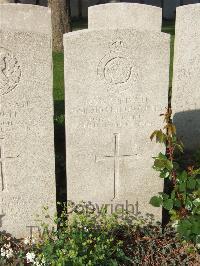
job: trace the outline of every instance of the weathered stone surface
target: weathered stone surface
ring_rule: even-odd
[[[55,213],[56,206],[54,159],[53,112],[52,87],[52,59],[51,36],[51,18],[49,9],[35,6],[15,4],[9,4],[0,6],[0,104],[0,164],[1,168],[0,175],[0,205],[1,225],[1,230],[5,230],[19,237],[27,236],[31,226],[38,225],[35,221],[36,215],[41,213],[43,206],[48,205],[50,214]],[[39,229],[33,228],[34,231]]]
[[[14,0],[0,0],[0,4],[14,3]]]
[[[150,141],[150,136],[153,131],[162,127],[162,119],[159,115],[167,105],[169,57],[169,39],[168,34],[141,32],[130,29],[117,30],[83,31],[68,34],[64,36],[65,55],[66,135],[67,159],[67,179],[68,199],[77,202],[84,200],[100,204],[125,204],[126,200],[132,205],[139,204],[139,209],[142,213],[151,212],[160,218],[161,210],[150,207],[149,202],[150,197],[162,189],[162,182],[152,169],[153,157],[162,149]]]
[[[103,29],[124,28],[134,28],[138,30],[161,31],[162,19],[162,9],[154,6],[138,4],[134,3],[112,3],[108,4],[105,4],[89,7],[88,12],[88,29]]]
[[[175,51],[174,64],[173,85],[172,106],[174,114],[174,121],[177,127],[178,136],[183,138],[183,141],[187,149],[193,149],[200,148],[200,100],[200,81],[199,77],[200,63],[200,19],[199,21],[200,13],[200,4],[196,4],[194,5],[188,5],[177,8],[176,28]]]

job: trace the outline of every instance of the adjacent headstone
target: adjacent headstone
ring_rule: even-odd
[[[200,81],[199,77],[200,65],[200,53],[199,49],[200,45],[200,4],[193,5],[188,5],[177,8],[176,27],[175,49],[174,66],[173,82],[172,105],[174,116],[174,121],[176,125],[178,137],[181,137],[187,149],[196,149],[200,148],[200,100]]]
[[[140,30],[156,31],[160,32],[162,23],[162,9],[154,6],[140,4],[134,3],[111,3],[109,4],[105,4],[89,7],[88,12],[88,28],[93,30],[97,29],[130,28],[134,28]]]
[[[43,207],[48,205],[50,215],[54,214],[56,210],[55,173],[54,168],[54,141],[52,86],[52,58],[51,35],[51,14],[48,8],[26,5],[5,4],[0,6],[0,218],[1,216],[0,230],[5,230],[15,236],[20,237],[27,236],[30,231],[38,230],[35,220],[38,214],[40,215]]]
[[[108,203],[111,212],[119,208],[124,208],[128,206],[130,211],[140,211],[144,214],[148,212],[155,214],[157,218],[161,218],[161,210],[150,206],[149,201],[152,196],[163,189],[163,184],[156,172],[152,169],[153,161],[152,156],[157,155],[162,149],[150,140],[150,135],[156,129],[162,128],[163,119],[159,117],[167,105],[169,70],[169,36],[165,33],[138,31],[131,29],[121,29],[111,30],[105,29],[97,31],[85,30],[64,35],[65,57],[65,91],[67,166],[67,185],[68,199],[75,202],[90,201],[94,203],[97,209],[103,205]]]

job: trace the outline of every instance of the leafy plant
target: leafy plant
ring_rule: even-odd
[[[150,201],[153,206],[158,207],[162,206],[164,209],[168,210],[172,221],[176,227],[178,235],[184,240],[191,241],[200,246],[200,169],[195,162],[191,165],[191,159],[189,164],[183,164],[183,159],[185,154],[182,143],[177,138],[175,125],[172,122],[171,118],[172,112],[170,107],[164,115],[165,126],[163,130],[157,130],[151,135],[151,139],[155,138],[157,143],[163,143],[166,148],[166,153],[159,153],[157,157],[154,158],[154,163],[153,168],[160,173],[160,177],[171,182],[171,192],[168,194],[161,191],[158,196],[153,196]],[[197,156],[198,160],[199,162],[199,156]]]
[[[85,265],[100,266],[106,266],[154,265],[198,265],[199,256],[194,246],[190,244],[184,244],[177,240],[175,232],[172,227],[168,227],[163,231],[161,225],[154,222],[151,215],[148,215],[144,218],[138,215],[137,217],[127,213],[110,215],[105,213],[71,213],[70,218],[65,207],[61,215],[55,218],[55,224],[58,226],[57,231],[47,224],[43,224],[43,232],[40,238],[36,240],[32,238],[22,239],[18,240],[0,231],[0,265],[11,266],[33,265],[40,266],[81,266]]]

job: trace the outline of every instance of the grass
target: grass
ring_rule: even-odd
[[[53,53],[53,63],[54,69],[53,67],[54,75],[54,82],[53,86],[54,92],[54,99],[55,101],[64,100],[64,58],[63,53]]]
[[[162,27],[162,32],[169,33],[167,34],[175,35],[175,24],[174,26],[175,22],[173,21],[167,21],[163,20]]]

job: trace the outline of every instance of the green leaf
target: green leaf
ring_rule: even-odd
[[[174,200],[176,196],[175,191],[174,189],[171,193],[171,199]]]
[[[164,201],[168,199],[169,199],[169,195],[163,192],[162,195],[162,197]]]
[[[158,169],[163,169],[165,166],[165,161],[161,159],[156,159],[154,162],[154,167]]]
[[[193,173],[195,176],[200,175],[200,168],[195,170],[194,169]]]
[[[190,178],[187,183],[187,188],[192,190],[195,189],[196,185],[196,180],[192,178]]]
[[[180,192],[184,192],[186,189],[186,184],[187,183],[183,182],[179,184],[178,187]]]
[[[193,203],[190,198],[187,198],[185,202],[185,206],[187,210],[191,210],[193,206]]]
[[[182,205],[180,200],[176,198],[174,200],[174,205],[176,208],[180,208],[181,206]]]
[[[176,210],[173,209],[169,211],[169,213],[171,217],[170,216],[171,221],[177,221],[179,219],[179,215],[178,215]]]
[[[158,156],[158,158],[165,160],[167,160],[167,156],[160,152]]]
[[[155,130],[151,135],[150,137],[151,141],[155,138],[153,137],[156,137],[158,130]]]
[[[173,209],[173,200],[171,199],[167,199],[167,200],[163,202],[163,207],[168,210],[169,210]]]
[[[191,228],[193,233],[199,235],[200,235],[200,222],[199,221],[197,222],[198,221],[193,221],[192,224],[192,228]]]
[[[180,167],[178,163],[177,162],[173,162],[173,168],[176,170],[178,170]]]
[[[165,169],[164,168],[162,172],[160,172],[160,177],[164,179],[167,178],[169,178],[169,171]]]
[[[160,207],[162,204],[162,198],[158,196],[153,196],[150,201],[150,204],[155,207]]]
[[[200,198],[198,198],[194,200],[193,203],[196,207],[200,206]]]
[[[178,180],[183,181],[187,180],[187,178],[188,176],[186,171],[184,171],[178,176]]]
[[[183,146],[179,144],[176,144],[176,147],[182,154],[184,150],[183,151]]]
[[[173,168],[173,164],[170,160],[166,160],[165,163],[165,167],[169,170],[171,171]]]
[[[163,130],[158,130],[154,131],[150,137],[151,140],[153,140],[153,138],[156,138],[156,142],[161,143],[165,143],[166,141],[166,135],[161,131]]]

